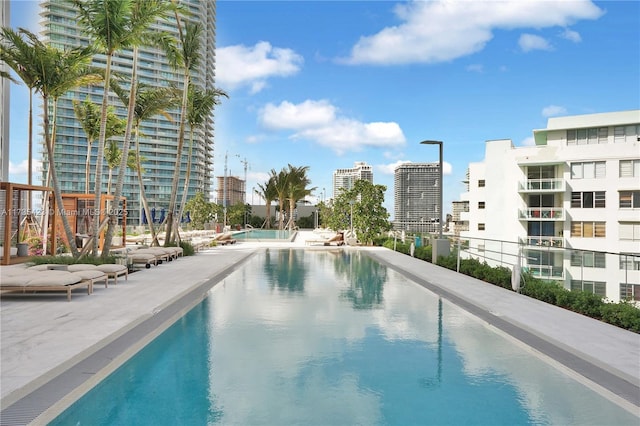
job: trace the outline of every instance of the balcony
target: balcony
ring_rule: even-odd
[[[560,237],[540,236],[529,236],[525,239],[520,241],[527,246],[530,246],[538,248],[564,248],[564,238]]]
[[[564,268],[561,266],[539,265],[531,265],[522,269],[527,272],[528,272],[533,276],[537,278],[545,279],[564,280]]]
[[[530,208],[523,210],[519,210],[519,216],[520,220],[529,220],[552,221],[565,221],[565,212],[564,208],[560,207],[537,207],[535,208]]]
[[[549,179],[527,179],[523,181],[519,182],[519,186],[518,191],[521,193],[548,193],[565,192],[565,182],[563,179],[551,178]]]

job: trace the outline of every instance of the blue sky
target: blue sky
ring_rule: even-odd
[[[459,198],[468,163],[483,160],[486,140],[508,138],[517,146],[532,144],[532,130],[546,127],[547,117],[640,109],[640,1],[525,1],[509,1],[217,1],[217,85],[231,95],[217,108],[214,175],[223,176],[225,152],[230,173],[244,179],[244,160],[247,164],[247,190],[266,181],[269,171],[291,165],[308,167],[316,197],[332,197],[332,171],[353,166],[355,161],[365,161],[374,167],[374,183],[387,186],[386,207],[393,216],[393,169],[402,162],[437,162],[438,147],[418,144],[424,139],[444,140],[444,212],[450,212],[450,202]],[[26,182],[26,89],[12,85],[10,181]],[[12,25],[38,30],[37,1],[11,1]],[[258,203],[258,197],[249,194],[246,201]]]

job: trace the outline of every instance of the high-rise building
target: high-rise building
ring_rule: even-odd
[[[439,189],[440,167],[439,163],[405,163],[396,167],[394,174],[394,219],[393,223],[394,229],[415,232],[437,232],[440,214],[439,209]]]
[[[161,115],[155,116],[141,124],[139,145],[141,154],[144,158],[144,188],[151,208],[168,208],[175,166],[179,126],[179,108],[169,111],[172,121]],[[99,105],[102,100],[103,86],[95,86],[78,88],[68,93],[59,100],[57,112],[56,164],[61,190],[68,193],[82,193],[86,191],[85,176],[85,163],[87,151],[87,138],[74,114],[73,101],[83,101],[87,97]],[[191,72],[192,83],[204,88],[213,89],[215,78],[215,41],[216,1],[180,0],[192,11],[186,19],[202,23],[204,30],[201,45],[201,58],[199,68]],[[60,48],[78,47],[88,42],[79,29],[75,11],[68,1],[50,0],[41,2],[43,35],[53,45]],[[195,131],[188,194],[189,198],[199,191],[203,191],[206,199],[210,199],[213,161],[213,114],[203,127]],[[137,73],[139,82],[150,87],[182,87],[183,79],[182,71],[171,67],[163,50],[143,46],[139,50]],[[127,170],[122,194],[127,197],[128,223],[138,224],[141,219],[140,208],[140,187],[134,171]],[[115,53],[112,60],[112,73],[122,76],[127,83],[131,75],[133,58],[130,50]],[[181,177],[178,187],[181,193],[184,184],[189,146],[189,133],[187,128],[185,135],[184,149],[181,155]],[[157,23],[152,30],[161,30],[177,36],[178,32],[176,21],[172,16],[166,20]],[[88,190],[93,193],[97,147],[97,140],[92,147],[90,179]],[[109,103],[115,105],[117,114],[126,117],[126,109],[112,92]],[[92,62],[94,66],[105,68],[105,56],[97,55]],[[108,171],[105,160],[105,170],[102,178],[103,191],[107,191]],[[49,166],[43,157],[43,180]],[[42,155],[46,158],[46,150],[42,147]],[[135,139],[130,146],[135,148]],[[115,137],[116,142],[123,139]],[[180,193],[177,202],[181,201]]]
[[[244,180],[234,176],[217,176],[217,189],[216,193],[217,197],[217,203],[224,206],[229,207],[239,203],[245,203],[246,192],[245,187],[246,184]]]
[[[333,195],[334,199],[338,195],[340,191],[347,191],[353,188],[356,181],[362,179],[373,183],[373,168],[365,162],[355,162],[353,168],[338,169],[333,172]]]
[[[514,266],[516,255],[520,257],[523,268],[537,277],[556,281],[567,289],[589,291],[613,301],[629,298],[640,300],[640,136],[640,110],[550,118],[546,129],[534,130],[535,146],[514,147],[509,139],[487,141],[484,161],[469,164],[467,191],[461,199],[468,204],[468,212],[460,212],[460,219],[467,222],[469,230],[460,234],[469,240],[469,252],[494,265],[508,263]]]
[[[10,107],[10,90],[9,92],[10,81],[4,78],[0,78],[0,157],[0,181],[8,181],[9,163],[9,157],[10,153],[9,149],[10,123],[9,119]],[[10,21],[10,1],[0,1],[0,26],[5,27],[9,27]],[[4,62],[0,62],[0,71],[9,73],[9,68]]]

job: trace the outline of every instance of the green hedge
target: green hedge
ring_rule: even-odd
[[[77,259],[71,256],[34,256],[29,260],[29,264],[35,265],[46,264],[62,264],[66,265],[77,264],[89,264],[98,265],[108,263],[116,263],[116,259],[115,256],[108,256],[105,260],[101,257],[91,256],[84,256],[79,259]]]
[[[529,275],[524,275],[523,280],[524,284],[521,289],[521,294],[591,317],[621,328],[640,333],[640,311],[633,303],[625,301],[618,303],[607,303],[599,296],[592,293],[581,291],[570,291],[556,283],[537,279]],[[491,267],[487,263],[473,259],[460,259],[460,273],[470,276],[512,291],[511,280],[511,270],[505,267]],[[453,252],[448,257],[438,257],[437,265],[453,270],[457,270],[457,253]],[[416,258],[431,262],[431,246],[416,247],[414,254]],[[396,251],[409,255],[409,244],[396,242]],[[380,245],[393,250],[394,240],[389,238],[380,240]]]

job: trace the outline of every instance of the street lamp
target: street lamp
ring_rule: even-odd
[[[449,254],[449,245],[448,240],[443,240],[443,142],[434,140],[425,140],[419,143],[421,144],[430,145],[439,145],[439,198],[438,202],[439,216],[439,227],[438,238],[432,246],[432,262],[435,264],[437,260],[438,256],[445,256]]]

